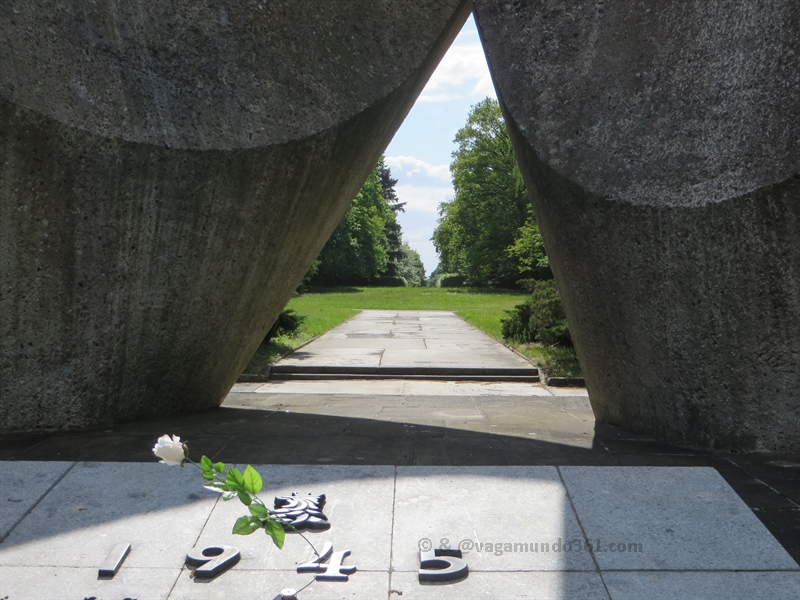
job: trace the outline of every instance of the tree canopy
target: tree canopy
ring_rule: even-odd
[[[399,180],[392,178],[390,169],[386,165],[382,156],[376,168],[381,188],[381,192],[388,205],[395,212],[395,218],[386,220],[384,227],[384,234],[386,238],[388,251],[385,275],[390,276],[402,276],[398,272],[398,267],[405,257],[404,252],[401,227],[396,218],[396,213],[405,211],[405,203],[398,200],[394,187]]]
[[[424,280],[425,272],[418,254],[403,241],[401,227],[397,220],[397,213],[404,210],[405,203],[399,201],[394,188],[397,182],[392,176],[382,157],[377,166],[373,170],[309,271],[305,280],[314,285],[332,286],[368,284],[383,276],[394,277],[405,277],[410,285],[420,285]]]
[[[397,266],[397,275],[404,278],[410,286],[414,287],[424,285],[426,277],[424,264],[418,252],[409,246],[407,242],[402,241],[402,255]]]
[[[534,277],[548,263],[536,222],[527,197],[523,180],[513,152],[507,128],[497,101],[487,98],[473,107],[464,126],[457,133],[454,140],[457,145],[450,168],[455,193],[453,201],[442,203],[439,208],[439,222],[432,239],[440,258],[439,272],[463,275],[474,284],[501,287],[513,287],[519,279]]]

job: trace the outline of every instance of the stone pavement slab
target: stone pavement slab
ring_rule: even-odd
[[[64,475],[75,463],[59,461],[45,462],[5,462],[0,462],[0,481],[2,485],[0,493],[0,540],[4,539],[10,531],[40,500]]]
[[[190,549],[220,496],[197,485],[198,474],[192,469],[171,468],[153,461],[153,463],[78,463],[3,540],[0,553],[0,566],[30,566],[99,567],[116,543],[131,543],[134,549],[125,561],[126,567],[180,568],[184,558],[175,551],[176,547]],[[7,463],[23,465],[19,468],[24,475],[24,463]]]
[[[529,544],[545,543],[552,544],[559,540],[581,539],[581,532],[556,467],[452,467],[398,467],[395,506],[395,532],[393,540],[393,570],[417,572],[420,559],[409,548],[451,547],[461,549],[469,563],[471,571],[594,571],[595,567],[590,552],[545,552],[528,548]]]
[[[548,572],[544,571],[520,573],[510,577],[508,573],[471,571],[467,579],[459,584],[447,585],[421,585],[415,572],[392,572],[391,589],[396,592],[390,599],[415,600],[496,600],[519,599],[554,600],[600,600],[609,598],[600,575],[595,572]]]
[[[92,568],[40,566],[16,567],[1,566],[0,597],[10,600],[79,600],[94,597],[100,600],[121,600],[127,598],[142,600],[166,600],[181,572],[181,568],[132,568],[126,565],[113,578],[99,579],[96,566]]]
[[[352,550],[345,563],[359,567],[347,583],[314,582],[300,593],[300,600],[318,598],[407,598],[600,598],[701,597],[714,598],[749,597],[796,598],[800,569],[712,469],[585,467],[491,467],[297,466],[261,465],[266,499],[292,491],[327,494],[325,513],[332,520],[329,531],[307,534],[317,547],[331,539],[335,550]],[[311,556],[303,539],[289,534],[284,550],[278,550],[265,535],[233,536],[229,528],[246,509],[235,501],[225,503],[201,489],[198,471],[151,463],[77,463],[0,544],[0,596],[11,599],[76,597],[123,598],[274,598],[283,587],[300,588],[313,579],[294,568]],[[420,585],[417,576],[419,548],[460,546],[471,571],[467,579],[442,586]],[[209,583],[192,578],[183,563],[186,552],[195,545],[232,544],[242,551],[242,561]],[[130,541],[132,552],[113,579],[97,580],[96,569],[116,541]],[[605,546],[611,541],[626,543],[625,553]],[[635,552],[627,543],[642,544]],[[698,543],[708,534],[710,543]]]
[[[284,359],[274,364],[279,365],[295,365],[304,367],[315,366],[339,366],[378,367],[381,363],[384,348],[347,347],[326,348],[319,352],[313,346],[313,342],[297,350]]]
[[[634,572],[612,572],[604,573],[604,581],[609,592],[614,600],[642,600],[709,599],[736,600],[750,600],[758,598],[768,598],[795,599],[800,597],[800,578],[796,572],[787,572],[773,571],[768,572],[748,571],[717,572],[713,571],[689,572],[650,571]]]
[[[235,576],[221,576],[209,582],[190,579],[188,573],[182,573],[172,592],[169,596],[169,600],[281,600],[280,590],[291,587],[296,590],[304,589],[297,595],[298,600],[381,600],[388,598],[389,580],[389,571],[377,572],[359,571],[346,582],[315,582],[312,574],[305,573],[299,574],[294,571],[266,571],[243,570],[235,572]]]
[[[595,551],[597,562],[602,570],[769,570],[798,569],[797,564],[771,535],[765,535],[764,526],[714,469],[669,467],[658,468],[602,467],[561,467],[564,480],[587,537],[591,540],[600,540],[600,551]],[[617,551],[605,551],[607,544],[617,543]]]

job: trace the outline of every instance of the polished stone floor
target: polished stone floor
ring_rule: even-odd
[[[266,484],[266,499],[298,493],[326,494],[325,514],[331,525],[327,531],[306,533],[307,539],[319,549],[329,540],[335,551],[350,550],[343,564],[358,567],[346,582],[314,581],[313,574],[296,572],[296,567],[312,558],[309,546],[298,535],[289,535],[282,551],[260,532],[245,537],[230,533],[234,521],[248,511],[238,501],[222,502],[219,495],[202,489],[199,471],[154,463],[62,462],[2,462],[0,477],[17,485],[2,494],[4,503],[14,503],[14,515],[3,514],[3,531],[7,533],[0,550],[0,595],[10,598],[275,598],[283,588],[303,589],[297,598],[504,598],[751,598],[768,589],[770,598],[796,598],[800,590],[800,568],[714,468],[703,467],[473,466],[256,465]],[[467,578],[444,585],[424,585],[418,580],[419,551],[432,548],[459,548],[470,569]],[[210,581],[197,579],[182,562],[190,548],[236,546],[242,558],[235,566]],[[115,577],[98,579],[97,568],[117,543],[131,543],[131,551]]]

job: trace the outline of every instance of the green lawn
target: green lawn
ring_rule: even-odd
[[[305,342],[320,335],[365,309],[410,310],[445,310],[454,312],[470,323],[503,342],[500,321],[506,316],[505,311],[524,301],[527,296],[524,292],[488,289],[408,287],[382,288],[347,288],[314,289],[307,293],[291,299],[286,308],[294,310],[296,314],[306,316],[300,330],[295,336],[281,336],[260,347],[244,373],[261,373],[270,363]],[[545,366],[542,355],[547,353],[547,349],[531,353],[523,350],[535,363],[540,362]]]

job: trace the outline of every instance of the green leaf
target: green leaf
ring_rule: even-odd
[[[223,501],[228,501],[232,499],[237,496],[237,493],[232,491],[225,491],[222,496]]]
[[[238,491],[238,496],[241,502],[247,506],[251,505],[252,501],[252,497],[246,492],[240,491],[239,493]]]
[[[276,520],[269,520],[264,523],[266,534],[270,536],[275,544],[280,550],[283,547],[285,538],[285,531],[282,525]]]
[[[267,509],[262,505],[256,502],[249,505],[249,509],[252,515],[261,519],[262,520],[268,519],[270,515]]]
[[[201,457],[201,466],[204,472],[209,472],[213,471],[213,464],[210,459],[206,456],[205,455]]]
[[[226,465],[222,462],[218,462],[214,465],[214,469],[219,473],[220,473],[224,470],[225,466]]]
[[[214,476],[212,473],[206,472],[205,471],[202,473],[202,477],[207,480],[209,481],[213,481],[214,480]]]
[[[248,515],[238,518],[233,527],[232,533],[240,535],[249,535],[261,527],[261,521],[254,517]]]
[[[227,472],[227,484],[233,489],[237,491],[245,491],[244,484],[244,478],[242,474],[239,470],[234,467],[230,467]]]
[[[257,494],[261,491],[263,483],[260,474],[251,466],[247,464],[243,477],[245,490],[253,494]]]

